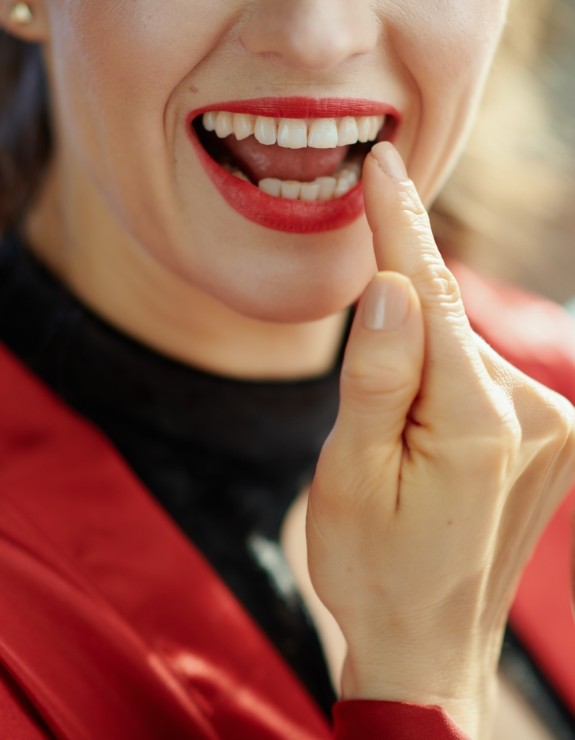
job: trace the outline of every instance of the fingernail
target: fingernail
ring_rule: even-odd
[[[366,291],[363,306],[363,324],[366,329],[380,331],[393,331],[399,329],[404,323],[407,317],[410,299],[407,281],[397,279],[383,278],[376,276]]]
[[[395,148],[390,142],[382,142],[370,150],[372,155],[382,170],[391,178],[397,180],[408,180],[408,174],[404,162]]]

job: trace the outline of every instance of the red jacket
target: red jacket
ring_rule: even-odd
[[[54,737],[76,740],[183,740],[189,738],[231,738],[235,740],[337,738],[343,740],[465,737],[439,709],[386,702],[341,702],[336,705],[334,727],[330,729],[304,688],[214,571],[155,502],[100,433],[65,407],[5,350],[0,350],[0,727],[0,737],[15,740]],[[482,316],[476,326],[496,348],[525,370],[573,398],[575,390],[575,327],[556,307],[516,293],[497,290],[463,270],[457,270],[471,317]],[[574,492],[553,521],[522,586],[513,612],[514,626],[540,660],[557,689],[575,711],[575,681],[570,667],[575,660],[575,634],[569,610],[569,536],[567,511],[575,502]],[[540,336],[535,331],[535,317],[541,324]],[[520,316],[532,312],[525,325]],[[502,308],[510,319],[502,323]]]

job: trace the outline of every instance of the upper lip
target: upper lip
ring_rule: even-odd
[[[208,111],[224,111],[282,118],[333,118],[347,116],[361,116],[384,115],[391,116],[397,123],[400,119],[400,115],[396,108],[389,104],[367,99],[335,98],[277,97],[263,97],[251,99],[228,101],[213,103],[194,110],[189,114],[188,118],[192,119]]]

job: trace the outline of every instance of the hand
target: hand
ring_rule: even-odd
[[[519,575],[549,517],[575,477],[574,409],[566,400],[526,377],[499,357],[470,329],[455,280],[445,266],[434,241],[425,210],[392,145],[385,143],[376,146],[364,166],[365,204],[379,270],[360,301],[346,352],[341,381],[341,404],[336,424],[322,451],[310,493],[307,518],[308,559],[311,578],[318,595],[336,619],[346,638],[348,653],[342,679],[343,698],[375,698],[441,705],[475,738],[485,730],[479,726],[491,700],[503,630]]]

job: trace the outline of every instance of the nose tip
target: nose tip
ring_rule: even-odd
[[[358,9],[363,0],[350,4],[348,0],[262,0],[240,33],[243,45],[249,52],[274,58],[291,67],[313,71],[325,70],[336,67],[348,58],[367,52],[375,46],[377,35],[377,21]]]

